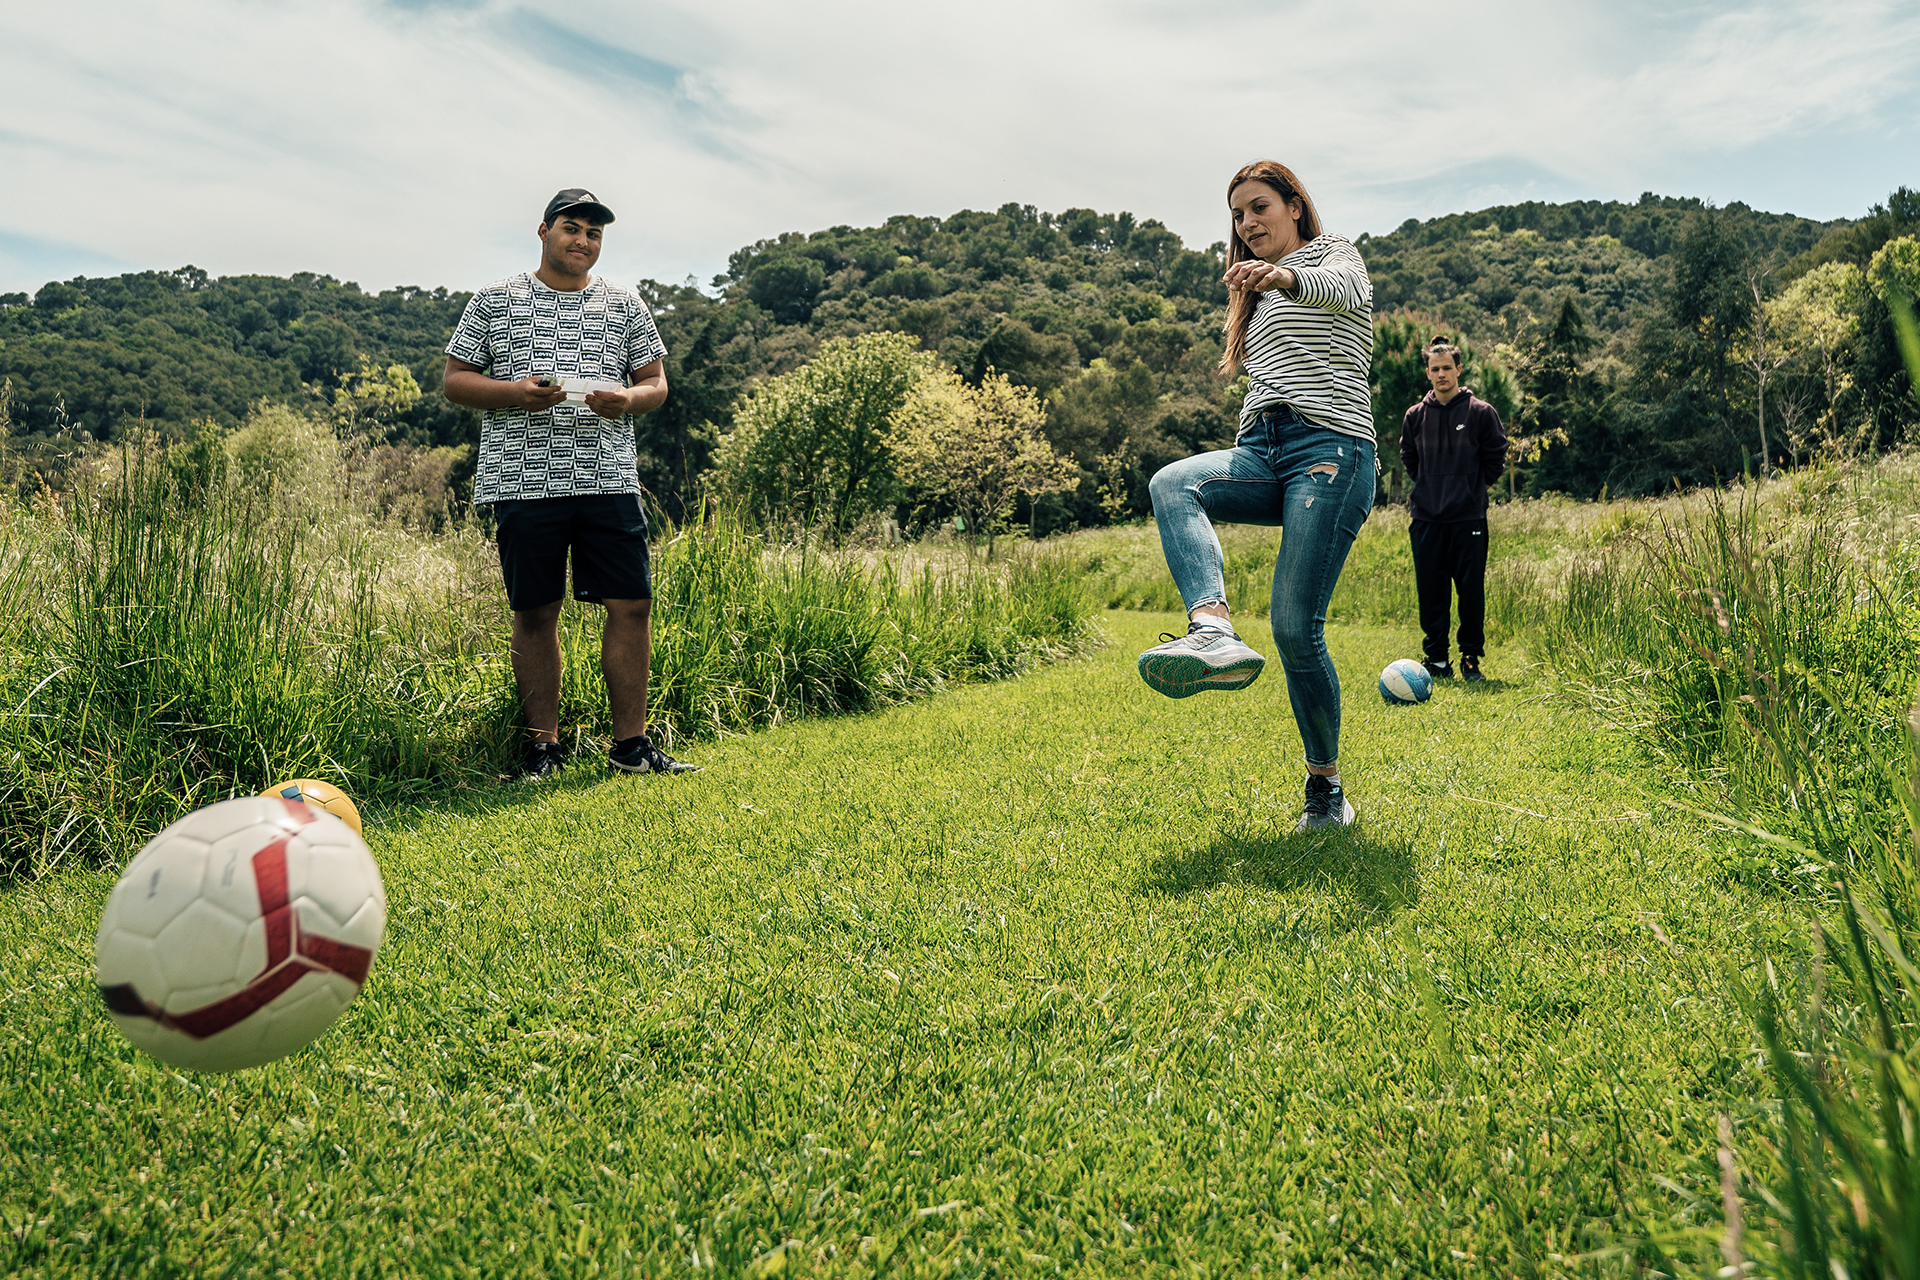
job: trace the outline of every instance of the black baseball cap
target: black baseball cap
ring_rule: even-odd
[[[588,190],[577,188],[560,190],[550,201],[543,217],[543,225],[551,226],[558,215],[575,210],[581,210],[594,221],[601,224],[611,224],[615,219],[613,213]]]

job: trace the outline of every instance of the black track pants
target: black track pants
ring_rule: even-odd
[[[1459,648],[1462,656],[1484,656],[1485,577],[1488,543],[1486,520],[1440,523],[1415,519],[1409,525],[1425,659],[1443,663],[1449,656],[1448,633],[1453,593],[1457,587],[1459,599]]]

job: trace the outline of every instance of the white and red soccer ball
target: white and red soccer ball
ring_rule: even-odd
[[[380,873],[362,839],[337,817],[297,800],[273,796],[227,800],[193,812],[159,833],[131,862],[106,903],[96,940],[97,980],[110,1017],[136,1046],[173,1066],[227,1072],[272,1061],[312,1041],[339,1017],[363,985],[384,932],[386,905]]]

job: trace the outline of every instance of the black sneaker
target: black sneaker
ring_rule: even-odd
[[[558,775],[566,766],[566,751],[559,743],[539,741],[528,744],[525,759],[525,765],[521,780],[528,782],[541,782]]]
[[[1438,680],[1451,679],[1454,674],[1449,662],[1445,660],[1437,661],[1423,660],[1422,665],[1432,679]]]
[[[1321,775],[1309,774],[1306,780],[1304,812],[1296,824],[1295,831],[1300,832],[1323,827],[1351,825],[1355,820],[1355,809],[1345,797],[1342,786]]]
[[[1162,643],[1142,653],[1137,661],[1140,675],[1151,688],[1169,697],[1182,698],[1208,690],[1234,691],[1247,687],[1257,679],[1264,666],[1264,658],[1244,643],[1233,631],[1192,623],[1185,637],[1162,632]]]
[[[1461,666],[1461,674],[1464,680],[1470,683],[1483,682],[1487,679],[1480,669],[1480,658],[1476,655],[1463,655]]]
[[[660,750],[646,734],[616,741],[608,754],[609,763],[614,769],[630,773],[678,774],[697,771],[699,766],[677,761]]]

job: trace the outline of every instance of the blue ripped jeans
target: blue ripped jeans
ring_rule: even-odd
[[[1165,466],[1151,479],[1150,492],[1167,562],[1189,612],[1201,605],[1226,603],[1223,554],[1212,525],[1217,521],[1283,527],[1271,594],[1271,626],[1309,766],[1337,764],[1341,706],[1339,680],[1324,639],[1325,612],[1352,543],[1372,508],[1376,480],[1374,444],[1306,422],[1287,406],[1263,411],[1231,449],[1200,454]]]

